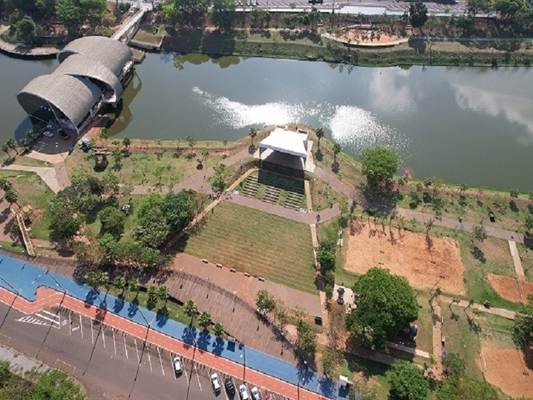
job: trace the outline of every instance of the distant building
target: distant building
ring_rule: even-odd
[[[103,106],[109,104],[115,108],[122,97],[125,83],[133,71],[134,67],[133,55],[128,46],[121,42],[105,37],[92,36],[80,38],[71,42],[57,54],[60,64],[52,74],[39,76],[32,80],[16,95],[21,106],[30,116],[46,122],[54,121],[65,130],[73,131],[78,134],[86,128]]]

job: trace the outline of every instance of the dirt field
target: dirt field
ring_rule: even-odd
[[[418,233],[403,231],[393,228],[371,225],[364,223],[352,230],[353,235],[349,236],[348,240],[347,259],[345,268],[352,272],[360,274],[364,273],[374,266],[380,266],[389,269],[392,273],[406,277],[412,286],[420,288],[430,288],[437,284],[445,292],[457,294],[465,294],[465,288],[462,280],[464,268],[461,259],[459,246],[456,241],[448,238],[437,238]],[[440,275],[446,277],[441,279]]]
[[[480,368],[484,373],[486,379],[492,384],[499,387],[505,394],[515,397],[525,396],[529,397],[533,396],[533,370],[527,368],[524,359],[523,353],[512,347],[497,347],[494,343],[486,341],[482,341],[481,347],[482,349],[479,361]]]
[[[343,39],[348,39],[354,42],[363,43],[377,43],[384,44],[392,42],[398,40],[398,36],[381,30],[377,31],[365,30],[349,30],[343,32],[339,37]]]
[[[508,276],[489,274],[488,279],[490,283],[496,292],[501,296],[506,299],[517,302],[521,301],[518,286],[517,279],[512,278]],[[523,282],[524,297],[527,298],[527,294],[533,293],[533,282],[527,282]]]

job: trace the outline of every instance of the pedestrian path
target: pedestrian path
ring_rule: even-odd
[[[0,256],[0,301],[28,313],[39,311],[45,306],[59,305],[124,331],[139,338],[172,350],[187,357],[196,352],[195,359],[231,375],[240,374],[245,367],[248,382],[269,388],[288,397],[304,399],[339,399],[346,398],[347,394],[340,392],[336,382],[315,373],[262,353],[251,348],[245,348],[169,319],[107,294],[98,294],[88,287],[71,279],[4,255]]]
[[[483,305],[477,303],[471,304],[465,300],[461,300],[457,301],[451,297],[440,295],[439,297],[440,301],[447,303],[453,303],[459,306],[464,308],[469,307],[477,309],[484,312],[503,317],[511,320],[515,320],[515,312],[506,309],[496,308],[492,307],[488,308]]]

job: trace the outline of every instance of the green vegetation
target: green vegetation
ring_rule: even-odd
[[[233,268],[311,293],[316,293],[314,265],[310,230],[307,225],[228,202],[222,202],[197,226],[173,247],[177,250]]]
[[[377,146],[375,147],[365,148],[362,153],[360,158],[362,166],[362,173],[366,176],[368,185],[375,188],[385,185],[393,178],[401,164],[401,160],[399,155],[395,150],[386,148],[382,146]],[[420,4],[418,3],[411,3],[411,7],[414,4]]]
[[[63,370],[53,369],[40,374],[33,370],[25,373],[23,377],[18,371],[13,371],[9,361],[3,360],[0,363],[0,398],[5,399],[32,400],[42,399],[81,400],[85,398],[79,385],[72,380]]]
[[[524,307],[521,314],[517,314],[516,317],[513,329],[513,339],[517,346],[521,348],[525,351],[529,349],[529,347],[533,345],[533,294],[528,295],[528,302]]]
[[[382,349],[386,347],[386,339],[394,337],[418,317],[418,304],[413,290],[405,278],[390,274],[388,270],[377,268],[371,268],[368,272],[360,277],[353,287],[353,291],[359,295],[354,299],[357,306],[356,311],[350,314],[347,320],[347,325],[350,331],[350,340],[353,344]]]
[[[405,361],[401,361],[392,365],[389,380],[391,389],[390,390],[392,398],[400,400],[425,400],[429,393],[429,383],[425,378],[422,371],[414,364]]]

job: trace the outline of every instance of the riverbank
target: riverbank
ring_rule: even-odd
[[[39,59],[52,58],[56,57],[56,56],[59,51],[59,49],[55,47],[36,47],[26,46],[18,44],[10,43],[4,40],[0,37],[0,52],[7,54],[14,57],[23,58]],[[4,23],[0,23],[0,35],[1,35],[9,29],[9,26]]]
[[[148,30],[140,31],[139,37],[145,42],[153,43],[162,38],[161,49],[166,52],[193,53],[207,54],[213,56],[227,56],[260,57],[320,61],[371,67],[382,67],[402,65],[469,66],[531,66],[533,59],[533,50],[517,39],[507,39],[482,40],[454,38],[411,37],[407,40],[399,41],[392,46],[378,47],[352,43],[346,44],[312,31],[280,29],[243,29],[224,32],[211,29],[185,30],[178,31],[168,28],[161,28],[154,30],[153,38]],[[504,47],[507,50],[497,50]]]

